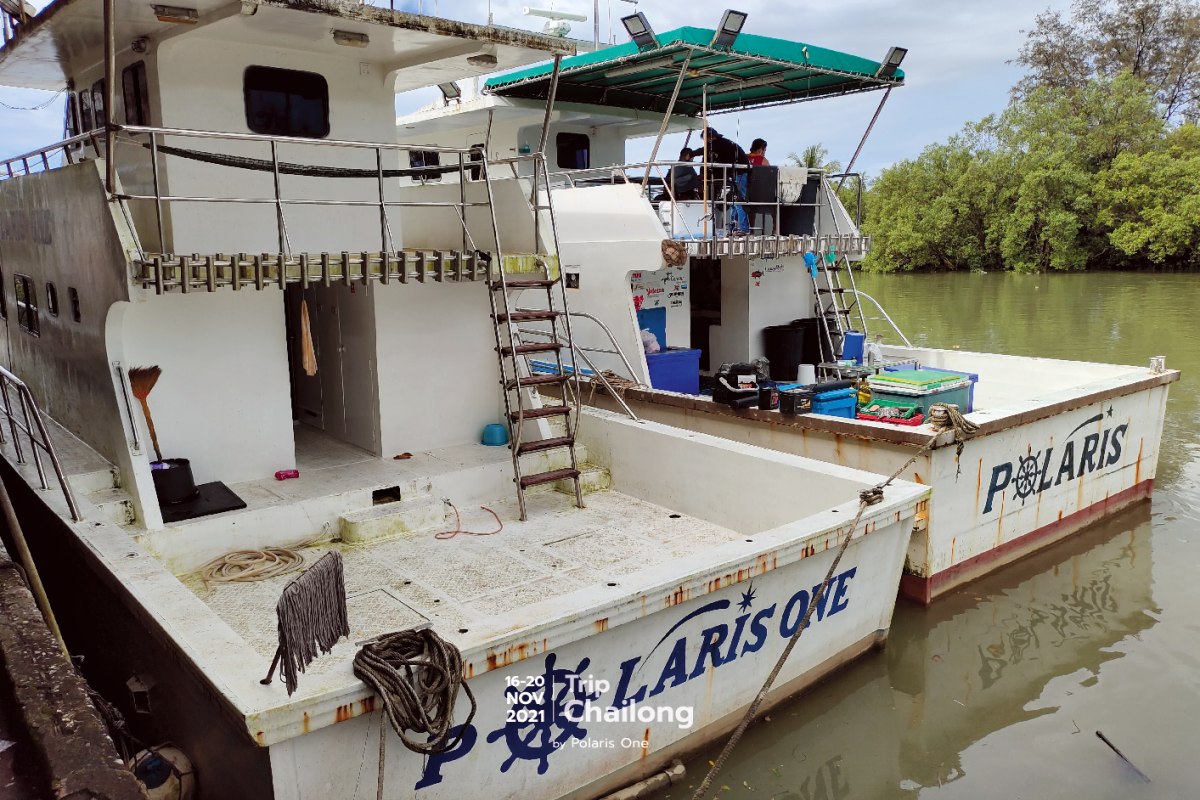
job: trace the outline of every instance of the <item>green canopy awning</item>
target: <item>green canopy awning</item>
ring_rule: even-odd
[[[658,47],[641,51],[631,42],[563,59],[556,96],[558,101],[662,112],[666,112],[681,66],[690,51],[692,57],[673,113],[699,116],[706,85],[709,111],[744,109],[872,90],[904,83],[904,72],[897,70],[892,77],[879,77],[880,62],[803,43],[742,33],[729,50],[711,47],[715,31],[685,26],[658,36]],[[545,64],[488,79],[485,91],[507,97],[546,100],[554,65]]]

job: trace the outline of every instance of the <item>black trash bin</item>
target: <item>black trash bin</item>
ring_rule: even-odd
[[[770,364],[770,376],[772,380],[782,382],[796,381],[798,364],[805,363],[804,358],[806,339],[806,331],[804,327],[793,324],[769,326],[763,329],[764,345],[764,353]]]
[[[826,340],[821,318],[813,317],[793,320],[790,326],[802,328],[805,332],[803,355],[802,363],[814,365],[834,361],[834,356],[829,350],[830,344]],[[833,345],[837,346],[836,340]]]

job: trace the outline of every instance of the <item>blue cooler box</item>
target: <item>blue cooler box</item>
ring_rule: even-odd
[[[926,417],[934,403],[948,403],[956,405],[961,410],[968,406],[970,388],[973,384],[966,376],[945,371],[927,370],[904,370],[884,373],[870,377],[868,381],[874,398],[918,406]]]
[[[857,390],[852,387],[814,394],[812,408],[812,413],[855,419],[857,410]]]
[[[925,369],[924,372],[939,373],[944,373],[948,375],[964,377],[970,380],[970,384],[968,391],[965,413],[971,413],[974,409],[974,392],[975,386],[979,379],[978,374],[944,369]],[[898,366],[888,366],[884,368],[884,372],[892,372],[908,370],[915,370],[920,368],[913,365],[900,365]]]
[[[666,350],[646,355],[651,384],[654,389],[695,395],[699,393],[699,363],[701,350],[684,348],[667,348]]]

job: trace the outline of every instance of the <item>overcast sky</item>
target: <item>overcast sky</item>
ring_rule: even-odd
[[[1002,3],[961,0],[829,0],[761,2],[741,0],[736,7],[750,14],[744,31],[796,40],[880,60],[892,44],[907,47],[906,85],[893,92],[857,165],[873,175],[895,161],[916,156],[928,144],[945,139],[968,121],[1002,109],[1021,70],[1005,63],[1014,57],[1036,14],[1048,7],[1066,9],[1070,0],[1008,0]],[[722,116],[712,123],[747,148],[751,139],[762,136],[769,142],[768,156],[777,163],[808,145],[822,143],[843,165],[849,160],[882,94],[875,93]],[[52,99],[52,93],[0,88],[0,155],[20,154],[61,138],[63,105],[58,97],[43,111],[12,110],[6,106],[33,107]],[[399,0],[408,8],[474,22],[485,22],[490,8],[497,24],[540,30],[543,20],[522,15],[523,2],[515,0]],[[727,4],[717,0],[641,0],[637,5],[658,32],[684,25],[714,28]],[[583,0],[530,0],[537,7],[587,14],[590,21],[573,23],[571,36],[591,41],[593,2]],[[600,0],[601,39],[607,39],[611,30],[618,42],[626,39],[618,18],[636,9],[628,0]],[[435,92],[403,95],[396,106],[402,114],[436,97]],[[644,156],[636,146],[629,151],[631,159]],[[668,152],[682,144],[682,140],[668,144]]]

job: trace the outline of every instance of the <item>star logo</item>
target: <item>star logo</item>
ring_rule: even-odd
[[[1113,413],[1113,409],[1111,405],[1110,405],[1107,410],[1107,416],[1111,418]]]
[[[747,611],[752,605],[755,598],[755,594],[752,585],[741,596],[742,598],[739,604],[739,611]]]

